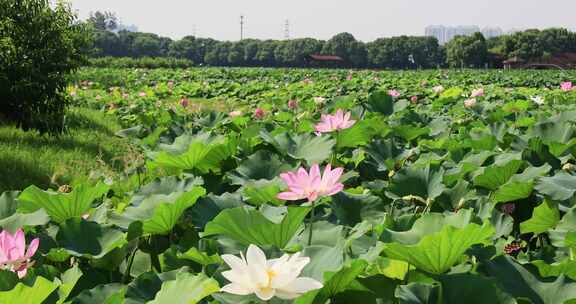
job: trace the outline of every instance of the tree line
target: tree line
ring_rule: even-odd
[[[542,30],[528,30],[498,37],[487,39],[480,33],[467,36],[458,36],[442,47],[434,37],[404,36],[377,39],[370,42],[358,41],[351,33],[339,33],[327,41],[310,38],[283,40],[268,40],[246,39],[239,41],[219,41],[214,39],[189,36],[176,40],[149,33],[122,31],[115,31],[118,23],[115,16],[109,13],[94,13],[88,21],[94,29],[94,44],[92,55],[96,57],[167,57],[191,60],[195,65],[226,66],[303,67],[309,66],[308,55],[315,54],[340,56],[343,60],[341,67],[403,69],[447,67],[498,67],[504,59],[515,57],[525,60],[530,60],[565,52],[576,52],[576,33],[560,28],[553,28]]]

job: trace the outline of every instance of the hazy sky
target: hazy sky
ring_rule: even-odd
[[[239,15],[246,15],[245,37],[265,39],[283,39],[285,19],[290,21],[290,34],[291,38],[310,37],[326,39],[337,33],[346,31],[351,33],[359,40],[369,41],[381,37],[406,34],[411,35],[423,35],[425,26],[434,24],[457,25],[499,26],[505,30],[516,28],[539,28],[557,26],[576,30],[576,1],[572,0],[383,0],[354,0],[350,1],[334,0],[202,0],[71,0],[73,6],[78,12],[81,18],[86,18],[91,11],[104,10],[115,12],[125,24],[134,24],[142,31],[155,33],[173,38],[179,38],[192,33],[195,25],[197,36],[226,40],[237,40],[239,36]]]

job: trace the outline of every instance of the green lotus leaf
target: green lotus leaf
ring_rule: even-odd
[[[265,180],[271,180],[277,177],[284,172],[289,171],[293,168],[284,162],[276,155],[268,151],[260,150],[246,159],[233,171],[226,174],[234,185],[243,185],[251,181],[264,179]]]
[[[525,298],[536,304],[559,303],[565,303],[566,301],[576,299],[576,283],[570,282],[562,275],[558,277],[553,281],[542,281],[511,258],[503,256],[499,256],[487,262],[482,266],[482,271],[494,278],[501,289],[516,298]]]
[[[210,222],[206,226],[202,236],[221,235],[227,236],[246,245],[253,244],[261,246],[266,246],[273,245],[279,248],[284,248],[300,227],[310,208],[302,207],[277,207],[276,210],[280,210],[284,215],[280,221],[273,222],[259,211],[255,209],[247,207],[241,207],[224,210]]]
[[[329,157],[336,142],[328,136],[317,136],[308,134],[296,135],[287,132],[281,133],[275,136],[265,131],[261,131],[260,134],[263,140],[275,147],[279,152],[297,160],[305,160],[310,167],[313,164],[320,164]]]
[[[488,167],[481,168],[477,173],[473,180],[475,186],[482,187],[494,191],[496,190],[510,180],[510,179],[520,168],[524,161],[518,160],[512,160],[507,163],[503,165],[497,165],[495,164]]]
[[[431,213],[425,214],[414,222],[411,229],[403,231],[395,231],[389,228],[384,229],[380,239],[385,242],[390,243],[394,242],[406,245],[413,245],[418,243],[425,236],[439,232],[447,225],[457,228],[464,228],[473,221],[473,213],[471,209],[462,209],[457,213],[447,214]]]
[[[392,97],[384,91],[379,90],[371,93],[366,103],[365,102],[365,107],[372,112],[376,112],[386,116],[390,115],[394,113],[394,101]]]
[[[163,282],[160,290],[152,301],[148,302],[150,304],[170,304],[174,303],[191,304],[196,304],[206,297],[220,290],[218,282],[211,278],[209,278],[203,274],[194,275],[190,273],[180,272],[177,275],[175,280],[170,280]]]
[[[273,205],[282,205],[286,202],[281,200],[276,197],[279,192],[280,192],[287,187],[280,181],[276,179],[271,181],[267,180],[262,180],[252,181],[245,184],[241,189],[242,195],[245,201],[253,205],[258,206],[266,204]]]
[[[11,303],[34,304],[43,303],[50,295],[54,291],[58,288],[59,284],[56,282],[52,282],[42,277],[38,276],[35,280],[33,286],[28,286],[23,283],[18,283],[12,290],[6,291],[0,291],[0,303]]]
[[[434,274],[441,274],[447,271],[458,261],[468,248],[475,244],[483,243],[495,233],[494,228],[487,224],[482,226],[472,223],[460,229],[450,226],[446,226],[439,232],[429,235],[423,237],[417,245],[404,245],[396,243],[387,244],[384,249],[384,253],[391,258],[405,261],[415,266],[419,269]]]
[[[18,202],[17,198],[20,192],[4,192],[0,197],[0,228],[9,231],[13,233],[20,228],[23,228],[29,226],[42,226],[46,224],[50,221],[50,218],[44,209],[40,209],[32,213],[17,213]]]
[[[18,198],[20,202],[17,210],[23,213],[33,213],[43,208],[54,222],[61,223],[71,218],[77,218],[82,216],[88,212],[94,202],[108,192],[109,186],[103,183],[99,183],[92,187],[85,184],[81,184],[73,189],[71,193],[60,193],[48,191],[44,191],[34,186],[30,186],[23,191]]]
[[[99,285],[89,290],[84,290],[77,296],[73,300],[68,303],[73,304],[90,304],[94,303],[111,304],[120,304],[124,302],[124,296],[126,292],[126,286],[118,283],[109,283],[111,284]]]
[[[576,231],[576,208],[573,208],[567,211],[562,218],[558,223],[554,229],[549,230],[549,234],[552,244],[557,247],[569,247],[573,246],[573,241],[570,239],[573,237],[573,233]]]
[[[191,140],[185,151],[181,149],[185,141],[181,142],[175,143],[176,146],[161,152],[153,156],[154,159],[150,165],[152,169],[159,168],[176,171],[191,170],[195,169],[203,173],[210,171],[216,172],[220,172],[220,163],[224,160],[230,157],[236,153],[237,145],[237,140],[223,137],[218,137],[209,139],[203,138],[195,138]]]
[[[545,201],[534,209],[532,216],[529,220],[520,223],[520,229],[521,233],[533,233],[538,234],[546,232],[550,229],[554,228],[558,224],[560,220],[560,213],[557,205],[549,201]]]
[[[126,242],[125,234],[111,227],[104,226],[94,222],[89,222],[82,219],[74,218],[68,220],[61,224],[60,228],[56,236],[56,240],[60,247],[64,248],[69,253],[74,256],[83,257],[90,257],[96,259],[101,258],[116,248],[123,246]]]
[[[356,280],[358,276],[362,274],[368,263],[362,260],[354,260],[349,265],[343,266],[338,272],[325,272],[324,277],[324,284],[323,288],[309,292],[298,299],[293,303],[297,304],[321,304],[326,303],[326,301],[349,288],[352,283]]]
[[[547,196],[553,200],[561,201],[571,199],[576,191],[576,176],[569,174],[565,172],[560,172],[555,175],[551,177],[542,177],[538,182],[535,187],[537,191]]]
[[[436,198],[441,195],[445,188],[444,184],[442,182],[444,171],[443,169],[434,169],[429,166],[425,168],[415,168],[409,167],[403,169],[394,175],[386,193],[390,198],[397,199],[401,199],[409,196],[416,197],[426,204],[432,201]]]
[[[145,199],[137,206],[131,206],[126,208],[123,213],[111,216],[111,222],[126,229],[135,222],[142,222],[142,234],[168,234],[178,222],[184,211],[194,205],[200,197],[206,195],[206,190],[201,187],[195,187],[187,192],[175,192],[169,195],[156,194],[152,195]]]

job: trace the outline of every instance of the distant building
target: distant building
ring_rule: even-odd
[[[483,36],[487,39],[495,37],[502,36],[504,33],[502,29],[498,27],[486,27],[484,28],[483,28],[481,32],[482,32]]]
[[[440,44],[444,44],[448,42],[457,36],[468,36],[473,34],[477,32],[482,32],[486,38],[496,37],[502,35],[503,33],[502,29],[498,28],[485,28],[481,30],[478,26],[452,26],[434,25],[426,27],[425,31],[425,35],[428,36],[436,37]]]

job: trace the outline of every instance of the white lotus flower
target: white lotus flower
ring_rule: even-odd
[[[326,98],[322,97],[314,97],[314,102],[317,104],[324,104],[326,102]]]
[[[476,106],[477,102],[478,101],[474,98],[471,98],[464,101],[464,106],[467,108],[471,108],[475,106]]]
[[[438,94],[444,91],[444,87],[441,85],[433,87],[433,89],[434,93]]]
[[[544,105],[545,101],[543,97],[539,96],[533,96],[529,98],[536,104],[540,106],[543,105]]]
[[[312,290],[319,289],[323,287],[321,283],[311,278],[305,277],[299,277],[302,270],[311,260],[307,257],[301,257],[299,252],[293,255],[284,254],[281,258],[268,260],[262,250],[254,245],[250,245],[247,251],[246,258],[241,252],[241,258],[233,255],[221,255],[222,259],[230,266],[231,270],[222,272],[222,275],[232,283],[221,288],[220,291],[238,295],[245,295],[254,294],[263,301],[269,300],[275,296],[279,298],[288,300],[296,298],[302,294]]]

